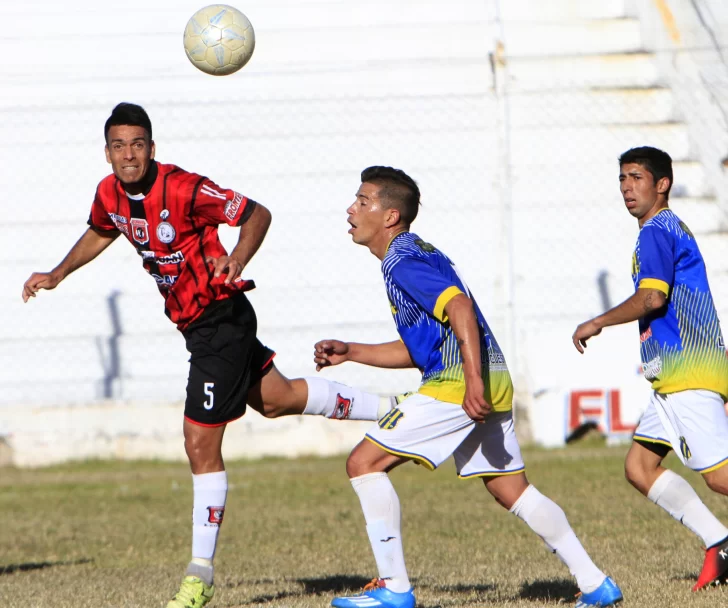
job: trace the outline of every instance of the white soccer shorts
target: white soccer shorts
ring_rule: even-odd
[[[461,405],[439,401],[428,396],[417,393],[409,397],[387,414],[366,434],[366,438],[389,453],[409,457],[433,471],[450,456],[454,456],[457,473],[460,478],[514,474],[524,471],[525,467],[515,433],[512,412],[493,413],[487,416],[484,423],[475,423],[466,413]]]
[[[671,446],[684,465],[700,473],[707,473],[720,467],[728,462],[728,418],[725,413],[723,398],[715,392],[704,390],[687,390],[668,394],[653,393],[647,409],[641,418],[634,435],[634,439]]]

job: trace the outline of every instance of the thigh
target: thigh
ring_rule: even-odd
[[[474,428],[475,424],[467,415],[461,405],[439,401],[428,396],[417,393],[406,399],[377,422],[364,437],[388,453],[414,460],[432,471],[452,454]]]
[[[216,320],[213,324],[196,327],[184,333],[187,347],[191,355],[185,407],[185,417],[192,422],[204,426],[220,426],[240,417],[245,413],[248,390],[257,376],[254,372],[254,355],[260,353],[259,343],[255,335],[255,318],[251,308],[250,314],[244,311],[236,316]]]
[[[512,412],[488,414],[484,423],[476,425],[474,429],[456,450],[454,454],[457,472],[460,478],[516,475],[526,470],[516,435]]]
[[[662,408],[661,413],[665,425],[670,424],[674,437],[673,447],[686,465],[695,471],[705,474],[720,468],[728,462],[728,418],[725,413],[723,399],[716,393],[704,390],[690,390],[664,395],[657,395],[658,401]]]

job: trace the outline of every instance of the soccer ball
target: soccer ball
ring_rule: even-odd
[[[254,50],[255,40],[253,26],[244,14],[231,6],[218,4],[208,6],[199,10],[191,17],[186,26],[183,39],[186,54],[191,63],[200,70],[210,75],[229,75],[241,69],[249,60]]]

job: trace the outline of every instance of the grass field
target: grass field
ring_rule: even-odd
[[[161,463],[100,463],[94,462],[34,470],[0,469],[0,604],[1,608],[162,607],[176,589],[190,554],[191,481],[186,465]],[[328,459],[272,460],[228,463],[230,490],[216,563],[216,596],[211,607],[325,607],[335,594],[357,589],[376,574],[357,500],[345,476],[343,457]],[[566,569],[520,521],[495,504],[477,480],[458,481],[450,464],[433,474],[409,464],[391,474],[402,501],[405,551],[420,607],[532,607],[572,603],[577,589]],[[625,449],[590,443],[555,451],[525,450],[530,480],[562,506],[594,561],[617,580],[626,595],[626,606],[728,606],[728,589],[715,589],[695,595],[690,591],[704,557],[698,539],[627,485],[621,471]],[[709,493],[696,474],[686,475],[715,514],[728,522],[728,500]],[[671,455],[667,462],[675,468],[680,463]]]

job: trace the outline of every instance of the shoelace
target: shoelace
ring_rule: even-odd
[[[379,588],[386,587],[385,581],[375,577],[372,581],[364,586],[362,593],[375,590]]]

